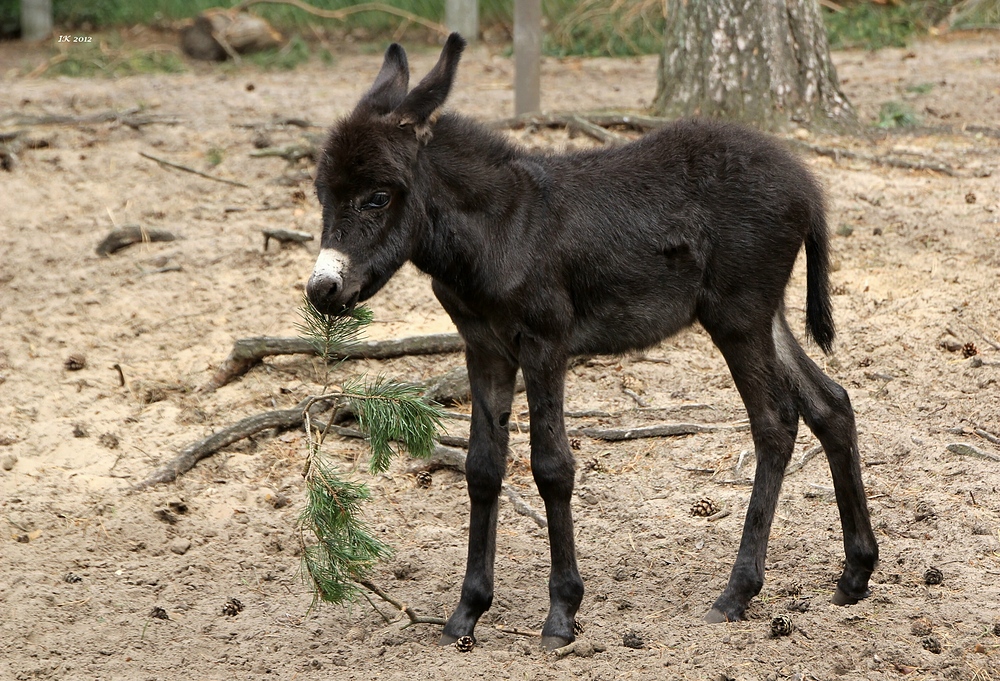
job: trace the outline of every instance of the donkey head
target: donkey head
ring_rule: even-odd
[[[449,36],[436,67],[412,90],[408,92],[409,70],[405,53],[397,43],[389,47],[375,82],[350,115],[333,127],[318,165],[315,186],[324,215],[320,254],[306,289],[309,300],[321,312],[338,315],[375,294],[408,259],[421,224],[423,211],[416,205],[420,200],[413,192],[420,150],[430,140],[432,127],[449,92],[465,42],[456,32]]]

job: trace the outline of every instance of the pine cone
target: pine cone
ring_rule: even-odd
[[[573,450],[579,450],[582,444],[580,438],[571,438],[569,441],[570,448]]]
[[[917,636],[927,636],[932,633],[933,627],[931,620],[926,617],[919,617],[911,624],[911,633]]]
[[[169,616],[165,609],[159,606],[156,606],[151,609],[150,613],[150,617],[163,620],[170,620]]]
[[[938,568],[932,567],[926,570],[924,574],[924,582],[928,585],[937,585],[943,583],[943,573]]]
[[[932,653],[939,654],[942,652],[942,646],[939,640],[933,636],[926,636],[921,641],[922,647]]]
[[[65,369],[69,371],[77,371],[83,369],[86,365],[86,360],[85,356],[79,353],[72,354],[65,360],[64,365]]]
[[[793,626],[791,618],[786,613],[773,617],[770,624],[771,635],[775,637],[786,636],[790,635],[793,630]]]
[[[428,471],[419,471],[416,475],[416,483],[419,488],[428,488],[432,485],[433,478],[432,474]]]
[[[628,632],[623,635],[623,646],[634,649],[640,649],[644,647],[645,643],[641,636],[636,632]]]
[[[78,583],[82,581],[82,577],[71,572],[64,574],[63,580],[67,583]]]
[[[455,647],[458,652],[463,653],[472,651],[476,642],[473,636],[461,636],[455,643]]]
[[[225,604],[222,609],[223,614],[230,616],[235,616],[243,610],[244,606],[237,598],[230,598]]]
[[[969,358],[974,356],[978,354],[978,350],[975,344],[971,342],[965,343],[962,348],[962,354],[963,358]]]
[[[597,458],[594,458],[587,461],[584,465],[586,470],[591,471],[602,473],[607,470],[603,463]]]
[[[691,514],[698,517],[708,517],[714,515],[717,511],[715,504],[711,499],[703,498],[693,504],[691,508]]]

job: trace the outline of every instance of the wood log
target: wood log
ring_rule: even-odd
[[[236,12],[220,8],[214,8],[203,11],[181,30],[181,46],[184,53],[196,59],[208,61],[224,61],[228,58],[238,59],[238,55],[255,52],[279,46],[282,42],[282,36],[263,19],[245,12]]]

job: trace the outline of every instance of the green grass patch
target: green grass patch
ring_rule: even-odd
[[[243,55],[243,60],[264,70],[290,70],[310,59],[312,52],[310,45],[298,35],[294,35],[281,47]]]
[[[948,15],[957,0],[910,0],[881,4],[868,0],[856,0],[840,3],[845,11],[823,10],[830,46],[835,49],[856,48],[875,50],[887,47],[905,47],[914,36],[924,34]]]
[[[934,87],[934,83],[928,83],[923,83],[910,85],[905,88],[906,92],[920,95],[927,94],[932,91]]]
[[[914,127],[920,123],[920,119],[910,106],[904,103],[896,101],[890,101],[883,104],[880,108],[878,119],[876,127],[886,129],[910,127]]]
[[[81,45],[53,57],[48,68],[43,73],[48,76],[93,77],[99,76],[116,77],[155,73],[179,73],[186,70],[185,60],[172,50],[123,50],[110,48],[106,45]]]

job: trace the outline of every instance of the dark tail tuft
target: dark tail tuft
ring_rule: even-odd
[[[806,319],[807,331],[825,353],[829,354],[832,348],[835,332],[830,295],[829,277],[828,230],[823,209],[814,210],[810,222],[810,228],[805,240],[805,247],[807,266],[807,290]]]

